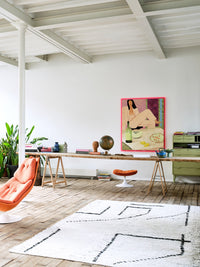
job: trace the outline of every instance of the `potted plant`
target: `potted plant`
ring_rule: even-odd
[[[4,152],[2,141],[0,141],[0,178],[2,177],[5,171],[5,167],[7,160],[7,156],[5,154],[5,150]]]
[[[6,123],[6,138],[2,138],[2,143],[4,152],[7,157],[7,161],[6,163],[8,175],[9,177],[13,177],[13,175],[18,166],[18,161],[17,148],[19,140],[19,134],[18,125],[15,126],[11,125],[10,127],[8,123]]]
[[[13,177],[13,175],[18,166],[18,156],[17,151],[19,140],[19,130],[18,125],[14,126],[15,125],[9,125],[7,122],[6,125],[6,138],[2,138],[2,143],[5,153],[5,154],[7,157],[7,162],[6,162],[8,170],[8,175],[9,177]],[[32,138],[34,139],[30,140],[32,133],[35,127],[36,126],[32,126],[31,130],[29,131],[27,127],[26,129],[25,142],[27,143],[36,144],[40,141],[44,140],[48,140],[48,138],[44,137]]]

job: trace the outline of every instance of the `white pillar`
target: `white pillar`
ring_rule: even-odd
[[[21,22],[16,22],[18,23],[14,23],[15,27],[18,29],[19,35],[18,34],[19,40],[18,63],[18,78],[19,98],[19,148],[19,165],[22,163],[25,157],[25,38],[26,26],[25,24]]]

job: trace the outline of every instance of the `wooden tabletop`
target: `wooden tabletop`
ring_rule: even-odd
[[[143,156],[118,154],[103,154],[97,155],[89,154],[69,153],[63,153],[45,152],[26,152],[26,155],[39,156],[47,156],[51,158],[58,157],[64,157],[81,158],[100,159],[120,160],[129,160],[156,161],[169,161],[174,162],[172,161],[187,162],[200,162],[200,157],[173,157],[159,158],[156,156]]]

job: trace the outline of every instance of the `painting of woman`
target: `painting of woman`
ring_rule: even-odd
[[[125,131],[127,127],[127,123],[129,122],[129,127],[131,128],[133,136],[133,142],[121,150],[155,150],[164,147],[165,143],[164,136],[164,127],[165,123],[164,120],[165,102],[165,98],[123,98],[121,104],[121,122],[122,144],[123,142],[123,138]]]
[[[133,99],[128,99],[127,102],[127,121],[129,121],[129,124],[132,129],[137,129],[145,127],[150,128],[155,128],[156,124],[160,123],[156,118],[150,109],[146,109],[141,112],[139,112],[138,108],[137,108]]]

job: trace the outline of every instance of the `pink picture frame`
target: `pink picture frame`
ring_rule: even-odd
[[[165,148],[165,109],[166,101],[165,97],[149,97],[147,98],[122,98],[121,101],[121,151],[156,151]]]

